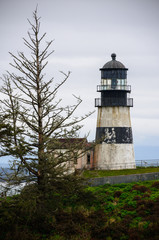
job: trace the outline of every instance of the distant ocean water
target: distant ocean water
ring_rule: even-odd
[[[26,185],[26,183],[22,183],[18,185],[14,185],[9,189],[8,189],[7,193],[6,191],[7,183],[5,182],[0,182],[0,196],[6,196],[4,195],[10,196],[15,195],[19,193],[20,193],[21,189]]]
[[[26,184],[26,182],[24,182],[18,185],[7,186],[7,183],[1,179],[0,180],[0,196],[4,196],[5,195],[9,196],[18,194],[18,192],[19,194],[21,190]],[[8,173],[9,173],[13,172],[7,167],[8,168],[4,168],[4,171]],[[1,176],[3,177],[3,172],[1,168],[0,169],[0,174],[2,174]],[[7,194],[6,191],[6,186],[7,188]]]

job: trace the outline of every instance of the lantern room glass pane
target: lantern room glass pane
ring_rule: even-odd
[[[111,79],[108,79],[107,81],[107,85],[111,85]]]
[[[119,79],[117,79],[117,85],[120,86],[121,84],[121,80]]]

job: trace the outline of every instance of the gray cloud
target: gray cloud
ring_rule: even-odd
[[[47,32],[47,40],[55,39],[52,48],[56,51],[50,58],[50,62],[47,71],[47,77],[55,76],[55,82],[61,77],[58,72],[60,70],[67,71],[71,70],[72,72],[70,79],[62,89],[60,93],[65,100],[65,103],[72,101],[72,93],[80,95],[83,100],[82,106],[78,110],[77,115],[88,112],[90,109],[94,110],[94,98],[100,96],[96,91],[96,85],[100,83],[100,75],[99,68],[103,66],[109,60],[112,52],[116,52],[117,56],[117,60],[123,62],[125,66],[129,68],[128,75],[128,82],[132,87],[132,95],[134,98],[134,107],[131,112],[134,134],[135,146],[146,145],[151,142],[151,145],[155,145],[159,140],[159,129],[158,125],[159,115],[158,111],[159,101],[158,91],[159,87],[158,73],[159,65],[159,50],[158,46],[159,38],[159,29],[158,31],[159,16],[158,12],[159,6],[159,0],[111,0],[66,0],[30,0],[26,1],[16,0],[13,1],[9,0],[1,1],[0,2],[0,30],[1,34],[0,57],[0,71],[2,76],[6,69],[11,69],[9,65],[11,59],[8,53],[9,50],[14,53],[18,50],[25,50],[22,39],[22,37],[27,37],[27,32],[29,29],[27,18],[31,19],[33,12],[38,2],[39,13],[41,17],[41,30]],[[90,131],[90,139],[94,139],[96,122],[96,112],[90,119],[84,122],[85,126],[81,134]]]

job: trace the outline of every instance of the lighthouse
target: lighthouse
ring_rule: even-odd
[[[121,169],[129,169],[136,168],[134,154],[133,139],[131,123],[130,114],[130,107],[133,107],[133,99],[128,97],[131,91],[131,86],[127,84],[127,73],[128,69],[120,62],[116,60],[116,55],[114,52],[111,56],[112,60],[108,62],[100,69],[101,73],[101,84],[97,86],[97,92],[101,92],[101,97],[95,99],[95,105],[98,109],[97,121],[96,132],[96,143],[94,159],[95,168],[100,169],[108,169],[112,170]]]

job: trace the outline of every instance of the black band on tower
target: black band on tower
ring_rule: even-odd
[[[100,141],[100,143],[104,142],[108,144],[113,144],[111,143],[120,144],[132,144],[133,142],[132,132],[132,128],[130,127],[97,127],[96,130],[96,141]]]

